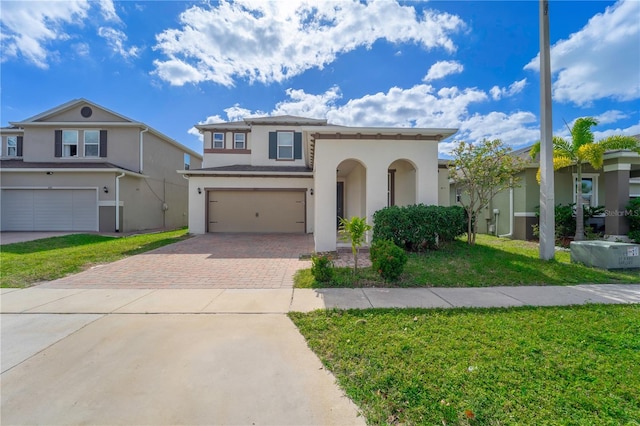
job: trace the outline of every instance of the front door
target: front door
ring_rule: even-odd
[[[337,228],[339,228],[340,224],[340,219],[344,217],[344,182],[337,182],[337,192],[336,190],[337,196]]]

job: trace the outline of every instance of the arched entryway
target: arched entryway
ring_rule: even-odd
[[[391,163],[388,168],[387,197],[387,205],[390,206],[394,205],[401,206],[416,204],[416,190],[417,174],[415,165],[410,160],[400,159]]]
[[[355,159],[348,159],[340,162],[336,169],[336,211],[337,225],[339,217],[348,218],[355,216],[366,216],[366,167],[359,161]]]

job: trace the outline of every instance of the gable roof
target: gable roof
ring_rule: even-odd
[[[22,129],[25,125],[30,126],[54,125],[58,122],[46,122],[45,119],[77,107],[80,105],[88,105],[96,109],[102,110],[124,121],[121,122],[108,122],[107,125],[125,126],[138,127],[141,129],[148,129],[149,133],[153,134],[160,139],[183,150],[190,155],[198,159],[202,159],[202,155],[194,151],[177,141],[146,124],[132,119],[95,103],[84,98],[78,98],[70,101],[19,122],[10,122],[11,129],[18,128]],[[100,122],[92,122],[88,123],[83,123],[83,125],[103,125],[106,123]],[[74,122],[64,122],[65,125],[74,125]]]
[[[53,108],[21,121],[9,124],[20,125],[35,122],[42,121],[49,117],[71,109],[83,104],[87,104],[95,108],[100,109],[121,119],[126,122],[135,123],[136,121],[129,118],[90,101],[84,98],[78,98],[80,99],[75,99]]]

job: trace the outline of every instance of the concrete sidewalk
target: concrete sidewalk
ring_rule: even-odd
[[[23,289],[2,289],[1,313],[116,314],[174,313],[190,314],[203,313],[282,314],[292,311],[306,312],[319,309],[409,308],[494,307],[570,305],[592,303],[640,303],[640,284],[607,284],[601,285],[460,288],[411,288],[315,289],[65,289],[34,287]]]
[[[25,289],[1,289],[1,389],[0,424],[192,424],[365,425],[357,407],[342,392],[285,313],[330,308],[437,307],[479,306],[566,305],[592,303],[640,303],[640,284],[628,285],[585,285],[566,287],[521,287],[394,289],[260,289],[254,290],[206,289],[62,289],[36,287]]]

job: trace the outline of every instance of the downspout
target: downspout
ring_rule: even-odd
[[[120,178],[124,177],[126,173],[122,172],[119,176],[116,176],[115,200],[115,206],[116,210],[115,219],[115,232],[120,232],[120,216],[119,212],[120,196]]]
[[[513,236],[514,224],[514,190],[513,186],[510,187],[509,200],[510,209],[509,222],[509,233],[507,234],[499,235],[499,237],[511,238]],[[497,234],[497,230],[496,228],[496,232]]]
[[[143,171],[143,134],[149,130],[148,128],[144,128],[146,129],[140,131],[139,142],[139,171],[142,175]]]

